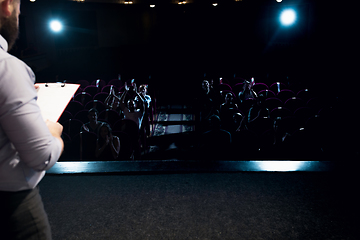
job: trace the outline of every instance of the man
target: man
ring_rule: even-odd
[[[140,131],[140,129],[142,124],[143,116],[144,118],[145,106],[145,101],[143,97],[144,96],[141,96],[137,90],[135,82],[132,88],[135,94],[135,98],[130,98],[130,100],[129,98],[126,104],[125,102],[126,96],[128,93],[130,89],[126,82],[125,84],[125,90],[120,99],[120,109],[122,110],[125,119],[130,119],[134,121],[137,125]],[[134,99],[139,99],[139,102]]]
[[[62,126],[58,123],[43,120],[37,101],[37,94],[34,87],[35,79],[34,73],[26,64],[15,57],[7,53],[14,44],[18,34],[20,7],[20,0],[0,0],[0,239],[51,239],[51,233],[49,224],[37,186],[43,177],[46,170],[54,165],[62,153],[64,144],[61,138]]]
[[[98,120],[98,111],[96,108],[92,108],[88,111],[88,115],[87,116],[89,120],[89,122],[84,124],[83,125],[80,130],[80,132],[86,131],[87,132],[91,132],[97,134],[98,134],[99,127],[105,122],[99,121]]]
[[[146,84],[141,84],[138,91],[139,93],[143,98],[146,104],[146,109],[149,109],[150,108],[151,100],[152,102],[151,96],[147,94],[148,85]],[[135,100],[138,101],[142,101],[136,97]]]

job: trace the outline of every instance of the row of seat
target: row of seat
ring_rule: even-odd
[[[282,90],[286,89],[290,89],[292,88],[288,85],[282,82],[278,82],[278,81],[268,85],[265,83],[261,82],[255,83],[252,87],[254,91],[258,92],[264,90],[269,90],[275,93],[276,94]],[[218,86],[219,90],[230,90],[236,93],[238,93],[243,90],[243,82],[239,82],[232,85],[227,83],[220,83]],[[297,93],[298,91],[291,89]]]
[[[80,84],[80,89],[82,90],[89,86],[95,86],[101,90],[102,90],[103,87],[107,85],[111,86],[112,85],[119,89],[124,85],[122,81],[118,79],[112,79],[108,81],[106,81],[102,79],[98,79],[90,82],[91,81],[85,80],[81,80],[75,81],[76,84]]]

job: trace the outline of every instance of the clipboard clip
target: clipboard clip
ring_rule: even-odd
[[[45,87],[65,87],[65,82],[58,82],[56,83],[45,83]]]

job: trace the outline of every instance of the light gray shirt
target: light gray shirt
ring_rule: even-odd
[[[17,191],[31,189],[35,187],[45,175],[45,171],[53,166],[60,156],[62,148],[61,142],[52,136],[41,115],[40,109],[37,103],[37,93],[34,87],[35,80],[35,76],[33,72],[25,63],[13,56],[7,53],[8,45],[5,39],[0,34],[0,191]]]

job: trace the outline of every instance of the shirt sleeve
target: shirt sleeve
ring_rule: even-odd
[[[19,155],[21,161],[31,168],[37,171],[47,170],[53,166],[60,156],[62,148],[60,141],[52,136],[45,122],[42,117],[40,109],[37,103],[37,94],[34,85],[35,78],[32,70],[15,57],[0,61],[0,124],[8,138],[15,148]]]

